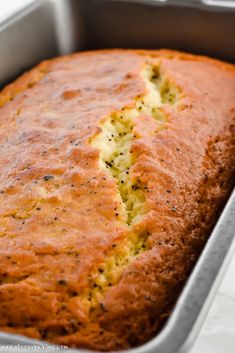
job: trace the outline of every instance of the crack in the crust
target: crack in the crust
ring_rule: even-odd
[[[33,211],[37,208],[38,202],[34,202],[31,206],[12,210],[8,212],[2,216],[2,220],[4,221],[4,220],[12,218],[16,220],[20,220],[24,221],[28,219],[32,216]],[[7,229],[6,229],[5,225],[1,225],[0,236],[0,238],[2,238],[8,235]]]
[[[0,274],[0,285],[9,284],[15,284],[23,281],[30,277],[30,274],[15,275],[8,275],[10,274],[5,272]]]
[[[131,169],[137,160],[132,150],[132,143],[139,138],[133,131],[135,125],[135,121],[141,114],[151,116],[158,122],[159,126],[158,130],[165,128],[166,117],[160,108],[163,104],[168,103],[174,105],[178,93],[176,88],[171,86],[168,80],[164,78],[160,72],[160,65],[155,66],[147,64],[141,72],[142,77],[148,90],[148,94],[142,97],[135,98],[135,108],[124,108],[119,112],[113,112],[110,116],[106,118],[102,125],[102,132],[92,140],[92,145],[100,150],[100,161],[99,159],[100,168],[109,174],[115,181],[117,185],[117,197],[121,206],[118,215],[120,215],[120,220],[126,223],[130,226],[138,222],[143,214],[144,210],[145,194],[147,186],[142,183],[140,179],[132,177]]]
[[[14,218],[15,219],[23,220],[28,219],[31,217],[33,211],[36,209],[38,202],[34,202],[33,205],[29,206],[30,207],[25,207],[21,209],[11,211],[3,216],[3,218],[10,217]]]
[[[147,249],[147,240],[149,233],[143,231],[139,233],[133,231],[133,227],[136,223],[140,222],[145,212],[145,194],[148,187],[139,178],[135,178],[132,174],[132,167],[136,163],[137,159],[132,150],[133,141],[141,137],[134,134],[133,130],[135,125],[135,121],[141,114],[150,116],[157,121],[159,126],[158,131],[166,128],[167,119],[160,107],[165,104],[176,105],[179,99],[180,93],[177,87],[171,84],[166,76],[161,72],[160,63],[155,64],[146,63],[140,74],[146,85],[148,92],[145,96],[135,98],[135,108],[124,108],[118,112],[114,112],[103,121],[101,125],[102,130],[100,134],[95,136],[91,140],[91,145],[99,149],[100,153],[99,165],[101,170],[108,174],[113,181],[115,181],[117,189],[117,196],[120,206],[118,213],[119,220],[127,227],[128,236],[122,244],[114,244],[114,247],[105,263],[98,270],[97,275],[90,280],[90,287],[84,297],[85,301],[89,303],[91,313],[95,310],[97,303],[102,300],[105,291],[110,287],[118,283],[124,268],[135,258]]]
[[[12,218],[19,221],[23,221],[27,220],[31,218],[35,210],[40,210],[41,206],[44,201],[44,198],[54,190],[52,189],[49,191],[44,185],[40,185],[37,187],[37,191],[41,194],[37,201],[35,201],[30,205],[27,208],[26,206],[22,207],[18,207],[15,209],[7,211],[6,213],[1,216],[2,220]],[[5,227],[1,225],[0,235],[0,239],[1,238],[8,235],[8,234]],[[51,184],[50,187],[56,189],[58,185],[54,184]],[[27,169],[27,167],[25,167],[21,169],[21,171]]]

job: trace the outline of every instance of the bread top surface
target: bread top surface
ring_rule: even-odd
[[[76,54],[44,62],[5,88],[0,95],[0,161],[1,165],[0,186],[0,232],[1,236],[0,259],[0,329],[65,345],[102,350],[117,350],[141,344],[154,335],[170,311],[180,290],[214,225],[219,211],[231,189],[234,166],[235,73],[233,66],[210,59],[166,50],[157,51],[107,50]]]

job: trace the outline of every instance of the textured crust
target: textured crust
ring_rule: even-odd
[[[0,162],[1,167],[0,186],[0,233],[1,237],[0,256],[0,329],[65,345],[100,350],[118,350],[138,345],[151,338],[159,330],[170,311],[218,216],[219,211],[231,190],[235,164],[234,158],[235,100],[235,71],[233,66],[210,59],[171,51],[142,51],[114,50],[75,54],[43,63],[4,89],[0,96]],[[163,129],[156,128],[150,116],[141,113],[134,123],[134,136],[138,136],[131,145],[135,158],[129,173],[138,178],[146,191],[142,217],[130,226],[117,214],[117,181],[99,167],[99,150],[90,142],[102,132],[103,118],[132,106],[136,98],[147,94],[146,84],[140,74],[144,64],[153,65],[156,60],[163,73],[180,93],[179,102],[174,106],[166,101],[160,108],[165,120]],[[131,232],[144,235],[144,247],[124,263],[107,271],[109,260],[118,257],[122,247]],[[95,286],[98,274],[103,272],[111,276],[102,288]],[[114,273],[119,266],[121,270],[117,278]]]

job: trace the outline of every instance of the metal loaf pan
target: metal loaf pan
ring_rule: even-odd
[[[235,62],[235,0],[72,0],[29,0],[27,5],[0,24],[0,85],[2,86],[27,69],[44,59],[80,50],[113,47],[142,48],[170,48],[208,55],[229,61]],[[235,230],[235,190],[229,200],[176,304],[172,314],[162,330],[154,339],[142,346],[128,351],[132,353],[184,353],[189,352],[205,317],[227,265],[233,248],[233,241]],[[56,347],[40,347],[43,342],[28,339],[22,336],[0,333],[0,344],[24,345],[37,344],[38,350],[34,346],[34,351],[53,351]],[[12,352],[27,352],[31,350],[22,346],[12,347]],[[76,350],[72,349],[68,352],[84,352],[84,350]]]

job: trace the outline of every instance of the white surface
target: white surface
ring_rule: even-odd
[[[22,4],[26,4],[30,2],[30,0],[0,0],[0,21],[2,21],[6,18],[10,16],[13,12],[22,6]]]
[[[192,353],[235,353],[235,255],[231,264],[221,285],[217,295],[197,341],[193,350]],[[0,20],[2,20],[9,16],[13,11],[23,4],[27,3],[31,0],[0,0]]]
[[[210,310],[194,348],[192,353],[235,353],[235,256],[234,256],[218,292],[214,302]]]

